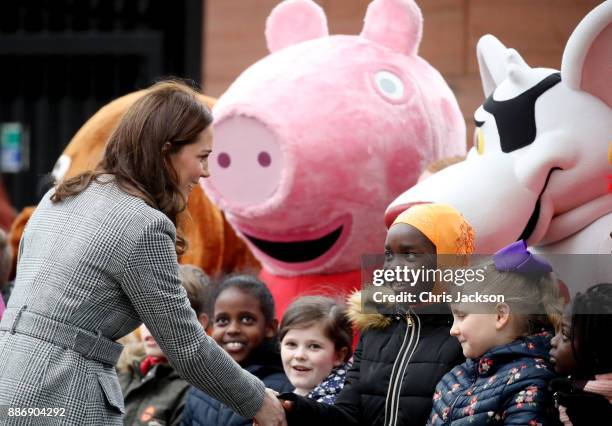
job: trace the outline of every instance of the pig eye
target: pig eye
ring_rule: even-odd
[[[395,74],[391,72],[387,71],[380,71],[375,74],[375,82],[382,95],[392,100],[398,100],[402,98],[404,94],[404,85],[400,78]]]

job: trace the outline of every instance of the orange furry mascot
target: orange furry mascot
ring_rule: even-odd
[[[260,266],[243,242],[238,238],[220,210],[214,206],[199,186],[195,186],[190,196],[187,209],[189,215],[183,215],[179,222],[189,243],[189,250],[179,259],[180,263],[187,263],[199,266],[212,276],[235,270],[246,270],[257,272]],[[94,168],[101,158],[107,140],[125,111],[147,91],[143,90],[131,93],[115,100],[104,106],[85,123],[72,139],[55,165],[53,174],[56,179],[73,176],[86,170]],[[24,228],[35,207],[25,207],[14,221],[10,233],[10,240],[13,252],[17,253],[19,242]],[[201,100],[211,108],[214,103],[214,99],[201,95]],[[16,258],[12,267],[15,272]]]

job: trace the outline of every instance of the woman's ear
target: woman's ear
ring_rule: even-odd
[[[265,337],[269,339],[270,339],[277,335],[278,331],[278,319],[273,319],[271,323],[267,324],[266,323],[265,332]]]
[[[339,350],[335,351],[335,354],[334,367],[337,367],[343,364],[348,353],[349,349],[348,347],[344,347]]]
[[[162,149],[162,154],[169,152],[172,147],[172,144],[169,142],[167,141],[163,144]]]
[[[509,323],[510,319],[510,306],[505,303],[498,303],[495,308],[496,314],[496,322],[495,326],[496,330],[500,330],[504,328]]]

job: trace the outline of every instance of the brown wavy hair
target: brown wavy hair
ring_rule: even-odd
[[[170,161],[170,155],[177,152],[184,146],[195,142],[200,133],[212,124],[212,116],[206,105],[198,99],[196,90],[183,82],[174,80],[165,80],[155,84],[128,109],[108,139],[102,159],[94,170],[85,172],[69,179],[58,182],[51,200],[57,202],[80,193],[86,189],[92,181],[99,181],[99,177],[104,174],[112,174],[120,188],[127,193],[141,198],[150,206],[163,212],[176,226],[179,214],[185,210],[188,202],[179,189],[179,178]],[[181,230],[177,228],[176,249],[179,255],[186,251],[187,243]]]

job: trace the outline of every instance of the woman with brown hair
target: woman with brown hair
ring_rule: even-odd
[[[246,417],[254,417],[263,424],[284,424],[282,408],[271,391],[265,389],[261,381],[243,370],[205,334],[192,309],[179,279],[177,257],[186,247],[186,241],[176,229],[177,218],[185,208],[190,190],[208,175],[207,160],[212,148],[211,115],[205,105],[198,101],[192,89],[180,83],[168,81],[156,84],[128,110],[109,139],[103,158],[96,169],[61,182],[45,195],[28,223],[21,242],[15,288],[0,326],[0,402],[3,424],[41,422],[40,416],[57,417],[49,422],[73,425],[122,425],[123,400],[114,367],[123,347],[114,341],[127,334],[144,322],[173,366],[183,378]]]

